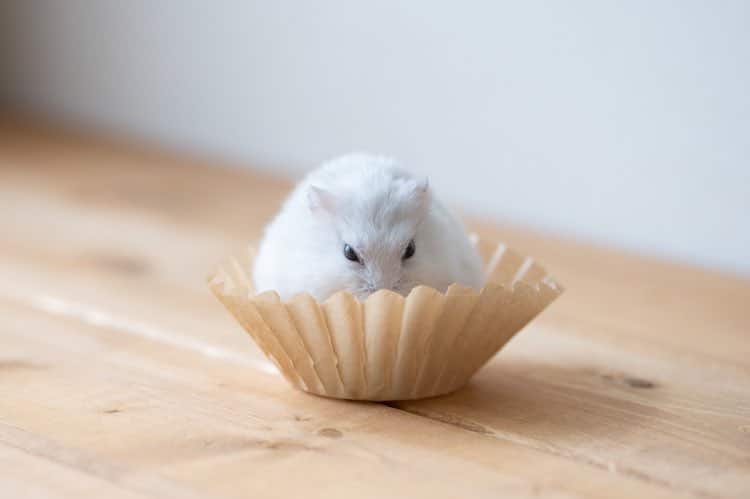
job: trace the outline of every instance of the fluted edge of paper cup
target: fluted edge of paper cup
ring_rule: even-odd
[[[250,274],[254,250],[250,248],[240,256],[226,260],[207,278],[211,290],[292,385],[307,392],[334,398],[377,401],[418,399],[449,393],[463,386],[476,371],[497,352],[519,331],[562,293],[563,289],[540,265],[501,244],[488,245],[486,241],[479,241],[478,248],[485,261],[486,284],[480,292],[458,284],[451,285],[444,293],[427,286],[417,286],[405,297],[389,290],[380,290],[361,302],[347,291],[338,292],[320,304],[310,294],[302,293],[285,302],[273,291],[255,294]]]

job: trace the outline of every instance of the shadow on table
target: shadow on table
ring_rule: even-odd
[[[417,401],[396,402],[388,405],[416,414],[474,432],[525,443],[538,448],[568,452],[582,446],[587,447],[621,441],[626,435],[643,430],[660,410],[659,404],[664,395],[661,387],[657,382],[617,371],[606,371],[584,366],[556,366],[504,360],[484,367],[463,389],[449,395]]]

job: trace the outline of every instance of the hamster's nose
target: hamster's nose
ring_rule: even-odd
[[[395,290],[396,283],[389,281],[379,281],[381,282],[369,283],[366,287],[367,293],[373,293],[377,291],[382,289]]]
[[[382,289],[388,289],[393,290],[399,280],[397,276],[392,275],[388,272],[380,270],[374,270],[368,277],[366,287],[372,292]]]

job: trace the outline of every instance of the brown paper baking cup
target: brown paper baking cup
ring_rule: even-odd
[[[417,399],[449,393],[463,386],[475,372],[562,292],[562,288],[535,262],[500,244],[478,241],[478,248],[484,259],[486,283],[481,292],[456,284],[451,285],[444,294],[428,286],[417,286],[405,297],[389,290],[380,290],[361,302],[348,292],[342,290],[321,303],[307,294],[300,294],[285,302],[273,291],[256,294],[253,289],[251,276],[253,249],[220,264],[207,280],[212,291],[293,386],[308,392],[328,397],[375,401]]]

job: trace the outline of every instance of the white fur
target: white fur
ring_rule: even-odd
[[[351,153],[325,163],[300,182],[286,200],[280,212],[267,227],[255,261],[253,273],[256,291],[276,290],[285,301],[300,292],[308,292],[320,301],[340,290],[348,290],[361,299],[381,288],[391,289],[405,296],[415,285],[424,284],[443,291],[452,283],[456,282],[478,289],[482,286],[482,264],[461,223],[433,196],[426,182],[417,180],[390,158]],[[348,243],[361,256],[362,264],[345,259],[342,247]],[[411,259],[402,260],[403,252],[413,237],[417,251]]]

